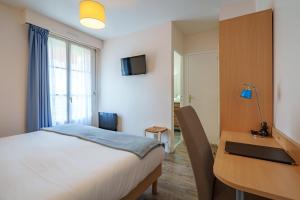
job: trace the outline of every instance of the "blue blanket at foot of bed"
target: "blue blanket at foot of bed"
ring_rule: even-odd
[[[111,131],[93,127],[89,126],[70,124],[66,124],[68,125],[64,125],[47,128],[43,128],[42,130],[56,133],[68,136],[76,137],[80,139],[92,142],[112,148],[125,151],[130,152],[136,155],[141,159],[147,155],[151,150],[161,145],[158,141],[149,138],[131,135],[119,132]]]

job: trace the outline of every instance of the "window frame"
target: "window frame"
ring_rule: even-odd
[[[91,124],[89,125],[94,125],[94,127],[97,123],[97,115],[98,111],[97,100],[97,68],[96,66],[97,62],[96,58],[97,52],[96,48],[93,48],[89,46],[80,43],[60,36],[55,35],[50,33],[48,38],[51,38],[62,41],[66,44],[66,67],[67,73],[66,77],[67,83],[66,82],[67,92],[67,123],[71,123],[71,105],[72,101],[71,92],[71,46],[72,44],[86,49],[90,50],[91,54],[91,80],[92,78],[91,89],[92,87],[91,96],[92,100],[91,105],[91,114],[92,112],[91,120]],[[48,87],[51,87],[50,83]],[[50,59],[49,56],[48,59]]]

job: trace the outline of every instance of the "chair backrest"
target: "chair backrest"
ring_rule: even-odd
[[[214,180],[215,178],[213,172],[213,156],[211,148],[201,123],[195,111],[191,106],[187,106],[175,111],[178,120],[181,128],[183,137],[185,141],[192,166],[195,177],[198,194],[198,199],[205,200],[211,200],[213,195]]]
[[[105,129],[108,130],[117,131],[117,129],[118,117],[116,113],[110,113],[100,112],[98,113],[99,123],[99,128]]]

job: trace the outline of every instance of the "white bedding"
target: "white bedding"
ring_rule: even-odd
[[[152,171],[163,161],[163,149],[160,147],[153,150],[143,159],[141,160],[134,154],[123,151],[111,149],[91,142],[81,140],[77,138],[65,136],[49,132],[41,131],[19,135],[0,139],[0,200],[114,200],[121,199],[133,189]]]

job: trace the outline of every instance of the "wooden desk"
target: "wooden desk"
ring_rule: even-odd
[[[214,174],[218,179],[227,185],[237,190],[237,199],[243,199],[243,192],[253,193],[254,194],[276,200],[300,199],[300,171],[299,160],[295,166],[278,163],[256,159],[233,155],[231,155],[225,152],[225,141],[231,141],[265,146],[276,147],[281,147],[274,138],[266,138],[254,137],[248,133],[242,133],[223,131],[221,135],[221,140],[217,152],[214,165]]]

